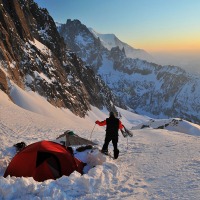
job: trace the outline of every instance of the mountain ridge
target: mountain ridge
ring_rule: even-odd
[[[97,39],[99,37],[102,44],[105,47],[109,50],[111,50],[113,48],[118,46],[121,49],[125,48],[124,49],[127,57],[132,58],[138,58],[144,60],[148,60],[146,61],[153,62],[154,60],[154,58],[148,53],[144,50],[142,49],[137,49],[124,42],[123,43],[120,39],[119,40],[115,34],[101,34],[97,32],[93,29],[92,28],[88,28],[93,34]]]
[[[70,48],[80,56],[84,62],[92,66],[96,73],[100,75],[116,96],[120,99],[129,107],[139,113],[147,115],[155,118],[172,117],[184,118],[187,120],[198,123],[200,122],[199,115],[200,109],[199,104],[200,106],[200,77],[192,75],[188,73],[180,67],[172,66],[164,66],[143,60],[128,58],[125,53],[124,49],[120,49],[119,47],[113,47],[110,51],[102,45],[99,38],[96,38],[88,32],[88,28],[84,25],[81,26],[81,22],[78,20],[67,20],[67,23],[60,27],[60,33],[68,47]]]

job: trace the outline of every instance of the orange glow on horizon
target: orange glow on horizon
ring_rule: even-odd
[[[143,49],[148,52],[189,52],[193,53],[191,52],[197,53],[195,52],[200,52],[200,38],[192,38],[188,39],[182,38],[176,38],[178,39],[173,39],[155,40],[144,40],[140,43],[141,42],[137,43],[138,44],[132,42],[131,46],[132,46],[135,48]],[[137,48],[136,46],[137,44]]]

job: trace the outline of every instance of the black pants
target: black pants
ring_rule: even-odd
[[[118,137],[111,137],[106,135],[104,144],[102,150],[105,150],[103,151],[108,150],[108,146],[110,142],[111,140],[114,148],[114,152],[117,152],[118,150],[117,146],[118,144]]]

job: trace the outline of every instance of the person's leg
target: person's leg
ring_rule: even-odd
[[[104,144],[102,148],[102,152],[108,153],[108,146],[111,140],[111,138],[106,136],[105,139],[105,140]]]
[[[118,145],[117,147],[118,143],[118,136],[117,138],[113,138],[112,141],[114,149],[114,158],[117,159],[119,154]]]
[[[114,138],[112,138],[113,148],[114,146],[114,151],[118,150],[118,137]]]

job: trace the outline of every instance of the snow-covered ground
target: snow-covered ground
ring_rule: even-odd
[[[56,180],[48,180],[44,182],[37,182],[30,178],[3,177],[6,168],[12,158],[15,154],[14,144],[23,141],[29,144],[42,140],[53,140],[67,130],[72,130],[78,135],[87,139],[91,138],[101,147],[104,141],[105,131],[104,127],[94,126],[96,120],[104,120],[107,116],[106,111],[102,112],[93,107],[91,112],[84,119],[80,119],[67,110],[61,110],[52,106],[46,102],[47,101],[34,93],[25,93],[15,86],[12,92],[13,98],[18,105],[13,104],[4,93],[0,89],[0,195],[0,199],[65,199],[82,199],[86,200],[101,199],[166,200],[172,200],[177,199],[186,200],[196,200],[200,199],[200,139],[200,126],[184,121],[178,124],[179,129],[175,129],[171,125],[170,130],[164,129],[156,129],[152,126],[141,129],[140,124],[149,124],[149,117],[141,116],[119,109],[122,116],[121,120],[128,129],[134,128],[133,137],[126,139],[120,133],[119,140],[119,144],[120,156],[116,161],[104,156],[104,162],[89,170],[88,173],[81,176],[78,172],[75,172],[68,177],[64,176]],[[160,125],[169,122],[168,119],[161,121],[155,121]],[[112,145],[109,145],[110,150],[112,153]]]

